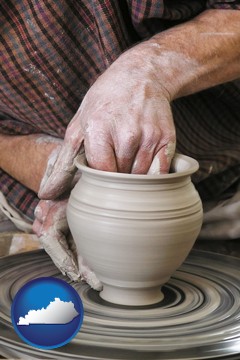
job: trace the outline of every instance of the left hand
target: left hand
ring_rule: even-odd
[[[93,288],[97,290],[101,290],[102,286],[94,273],[87,266],[81,256],[77,253],[74,241],[70,234],[66,217],[66,210],[68,198],[56,201],[48,200],[41,200],[38,205],[35,211],[35,220],[33,226],[33,230],[38,236],[45,250],[52,259],[55,264],[63,274],[68,276],[72,280],[76,281],[80,279],[85,281]]]

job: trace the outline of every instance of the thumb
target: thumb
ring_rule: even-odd
[[[66,191],[71,185],[72,181],[77,169],[74,164],[74,160],[76,156],[80,153],[84,152],[83,147],[83,136],[78,119],[76,114],[68,126],[62,146],[57,148],[50,154],[47,166],[43,177],[40,186],[39,190],[38,195],[40,199],[54,199],[58,197]]]

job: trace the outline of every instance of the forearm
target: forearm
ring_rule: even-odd
[[[185,58],[187,62],[187,67],[185,70],[185,64],[181,67],[181,56],[178,61],[180,74],[176,74],[176,81],[178,78],[177,91],[173,97],[178,97],[191,94],[216,85],[233,80],[240,77],[240,11],[209,10],[204,13],[193,20],[166,33],[163,39],[159,38],[160,42],[166,43],[169,48]]]
[[[131,57],[131,53],[136,57],[135,66],[142,69],[144,76],[144,70],[151,74],[155,82],[159,81],[161,86],[167,91],[171,100],[194,93],[213,86],[236,79],[240,77],[240,11],[234,10],[208,10],[192,20],[155,35],[154,37],[130,50],[129,57],[126,53],[127,62]],[[137,56],[133,53],[137,50]]]
[[[37,193],[50,156],[59,145],[61,140],[40,134],[38,135],[30,135],[16,136],[0,134],[0,168],[27,187]]]

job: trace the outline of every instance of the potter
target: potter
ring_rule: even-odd
[[[86,261],[103,285],[103,289],[100,293],[101,297],[110,302],[125,305],[137,306],[157,303],[163,299],[161,288],[187,257],[199,233],[202,222],[202,206],[200,198],[191,181],[191,176],[198,168],[198,162],[189,157],[177,154],[172,163],[172,172],[164,175],[143,175],[116,173],[97,170],[88,167],[83,157],[79,157],[76,163],[82,174],[70,197],[67,210],[68,223],[77,247],[77,251]]]

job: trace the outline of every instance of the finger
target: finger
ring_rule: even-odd
[[[116,124],[110,128],[106,128],[104,123],[100,117],[96,123],[103,123],[102,127],[99,126],[97,132],[85,133],[84,144],[86,157],[89,165],[90,166],[96,169],[106,171],[126,173],[131,171],[132,166],[135,155],[138,149],[141,137],[141,131],[138,129],[134,130],[127,128],[124,130]]]
[[[70,279],[75,281],[78,280],[80,275],[76,261],[74,260],[71,252],[68,247],[65,237],[65,235],[54,227],[46,231],[43,229],[41,230],[42,234],[40,237],[40,241],[43,247],[59,270],[65,275],[69,276]]]
[[[81,276],[81,280],[83,280],[87,282],[92,288],[98,291],[101,291],[102,289],[102,285],[100,281],[98,279],[95,274],[86,264],[82,257],[79,254],[78,259],[78,263],[79,269]]]
[[[76,259],[74,259],[73,255],[66,239],[66,237],[69,231],[68,225],[66,217],[66,212],[67,200],[58,201],[41,201],[39,208],[40,210],[37,215],[40,219],[36,218],[33,229],[37,234],[41,243],[45,250],[49,255],[52,259],[55,264],[61,271],[64,275],[67,274],[72,280],[76,280],[80,277]]]
[[[49,211],[51,204],[53,204],[53,201],[44,200],[40,200],[34,212],[35,219],[33,223],[33,232],[39,237],[41,236],[41,232],[43,224],[43,223],[45,220]]]
[[[155,174],[165,174],[169,172],[171,164],[172,159],[174,155],[176,146],[174,142],[169,142],[169,143],[161,148],[155,156],[150,167],[148,171],[148,174],[154,175]]]
[[[73,258],[71,250],[70,250],[66,239],[66,235],[68,230],[67,220],[62,218],[52,225],[50,228],[44,225],[42,226],[41,230],[40,241],[43,247],[59,270],[65,275],[69,276],[70,279],[76,281],[80,276],[76,260]],[[60,227],[59,222],[62,222]]]
[[[99,137],[97,138],[93,135],[90,140],[88,137],[85,137],[84,142],[85,155],[89,166],[95,169],[104,171],[117,172],[118,170],[116,161],[115,154],[113,147],[108,139],[103,135],[99,134]]]
[[[42,226],[42,222],[41,222],[37,219],[35,219],[33,223],[33,227],[32,228],[34,233],[39,237],[40,237]]]
[[[73,179],[77,169],[74,164],[74,160],[77,155],[83,150],[83,135],[76,115],[72,120],[67,129],[64,140],[63,144],[56,155],[56,153],[52,154],[49,159],[47,168],[44,176],[40,185],[38,196],[42,199],[53,199],[61,195],[70,185]]]
[[[146,174],[148,171],[154,157],[154,155],[161,139],[161,131],[159,128],[151,126],[145,124],[143,131],[142,139],[131,170],[131,173],[136,174]]]
[[[142,133],[140,129],[134,131],[133,130],[129,130],[125,132],[119,134],[117,139],[115,142],[115,153],[118,172],[125,173],[130,173],[134,163],[137,153],[138,153],[141,141]]]
[[[149,150],[145,148],[140,148],[135,158],[131,171],[132,174],[145,174],[147,173],[150,166],[149,164],[153,163],[152,162],[154,150]]]
[[[40,200],[36,208],[35,209],[34,213],[35,219],[36,219],[40,222],[43,223],[48,213],[50,208],[55,204],[56,204],[56,202],[51,200]]]

